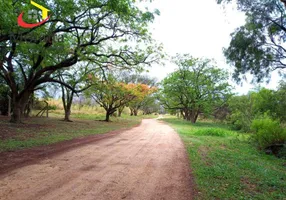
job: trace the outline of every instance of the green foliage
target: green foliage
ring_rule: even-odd
[[[50,10],[50,19],[43,25],[30,29],[26,29],[17,25],[17,17],[20,12],[24,11],[24,20],[28,23],[35,23],[35,19],[29,19],[28,11],[34,8],[29,2],[17,1],[2,1],[0,11],[0,48],[1,52],[0,71],[0,77],[4,77],[7,85],[9,86],[14,97],[15,110],[11,121],[16,122],[20,122],[20,113],[34,90],[41,89],[45,83],[55,82],[67,86],[58,77],[58,73],[66,70],[78,63],[84,63],[88,62],[92,63],[95,69],[99,68],[103,71],[108,68],[142,69],[147,65],[156,62],[164,55],[161,54],[162,46],[156,45],[149,32],[149,24],[154,21],[155,15],[160,14],[156,9],[153,13],[145,9],[140,9],[134,0],[109,0],[105,1],[95,0],[52,0],[48,1],[38,0],[37,3],[44,6]],[[76,65],[77,68],[81,67]]]
[[[286,119],[286,90],[285,84],[283,81],[277,91],[261,88],[255,92],[251,92],[247,95],[237,96],[230,98],[228,105],[231,112],[228,118],[228,122],[233,125],[233,129],[249,132],[252,120],[265,114],[269,115],[272,119],[276,119],[282,123],[285,123]]]
[[[56,105],[49,105],[48,108],[50,110],[57,110],[58,109]]]
[[[142,110],[144,114],[150,114],[152,113],[159,112],[160,108],[160,106],[156,100],[154,93],[156,93],[158,84],[156,78],[151,77],[147,75],[141,74],[137,72],[136,73],[132,73],[128,71],[121,71],[118,73],[116,73],[116,77],[118,81],[123,82],[127,84],[133,84],[137,85],[136,99],[135,99],[127,105],[131,111],[131,115],[137,115],[138,111]]]
[[[277,102],[275,106],[276,110],[276,117],[281,120],[282,123],[286,123],[286,82],[281,82],[279,88],[275,94],[277,97]]]
[[[203,136],[211,136],[224,137],[232,135],[233,134],[229,131],[223,130],[225,129],[215,128],[208,128],[206,129],[200,129],[194,132],[194,135]]]
[[[113,74],[109,73],[108,75],[102,78],[95,77],[91,78],[93,79],[93,87],[86,91],[85,94],[87,97],[91,97],[96,103],[105,109],[106,113],[106,121],[109,121],[109,116],[115,113],[120,107],[125,106],[129,103],[136,98],[136,94],[135,85],[133,84],[128,84],[117,82]]]
[[[179,66],[179,69],[172,73],[162,81],[160,95],[159,93],[159,98],[166,109],[173,110],[180,110],[184,118],[195,123],[197,119],[198,115],[202,113],[206,115],[212,113],[215,108],[224,104],[230,96],[230,87],[228,83],[228,76],[226,72],[216,67],[207,59],[196,59],[187,54],[185,55],[178,55],[174,58],[174,62]]]
[[[283,129],[280,125],[279,121],[275,120],[272,119],[266,116],[262,117],[264,118],[254,119],[251,125],[251,130],[255,133],[252,135],[252,139],[257,145],[260,149],[264,149],[273,145],[284,144],[286,141],[286,129],[283,130]]]
[[[184,142],[190,159],[190,165],[196,186],[196,192],[195,199],[209,200],[216,199],[227,200],[225,199],[242,200],[251,199],[284,200],[286,196],[285,190],[286,186],[285,160],[279,159],[273,156],[263,154],[247,141],[248,135],[238,135],[235,132],[226,137],[207,136],[203,135],[198,135],[195,133],[205,129],[220,129],[224,132],[231,132],[226,125],[214,123],[200,122],[193,124],[179,119],[169,118],[164,120],[177,130]]]
[[[254,75],[254,81],[262,81],[265,77],[270,78],[271,71],[278,70],[283,74],[286,67],[284,60],[286,53],[285,49],[286,23],[285,19],[286,15],[285,8],[281,0],[237,0],[236,2],[239,10],[245,12],[246,16],[246,24],[240,27],[231,35],[232,39],[228,48],[224,49],[224,53],[229,63],[235,66],[235,72],[233,76],[237,81],[241,81],[245,74],[249,72]],[[218,3],[228,3],[233,0],[217,0]]]
[[[250,95],[236,96],[232,97],[229,101],[229,106],[231,110],[231,115],[230,115],[228,120],[229,122],[235,130],[241,130],[245,132],[249,132],[251,123],[255,116],[255,114],[253,110],[253,101],[251,93]]]

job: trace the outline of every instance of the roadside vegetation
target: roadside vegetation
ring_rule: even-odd
[[[252,136],[249,134],[243,134],[239,132],[231,130],[228,125],[210,122],[199,122],[195,124],[175,118],[162,119],[169,124],[179,133],[185,144],[190,160],[190,165],[196,186],[196,199],[258,199],[281,200],[286,198],[286,175],[285,170],[286,164],[285,160],[274,157],[258,150],[253,142],[249,140]]]

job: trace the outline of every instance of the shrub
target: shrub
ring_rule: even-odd
[[[255,112],[253,108],[253,96],[254,95],[250,94],[249,95],[237,96],[232,97],[229,101],[229,108],[231,113],[228,117],[228,121],[231,125],[233,129],[237,130],[241,130],[244,132],[249,132],[250,130],[251,123],[255,116]]]
[[[271,147],[279,146],[283,147],[284,144],[286,140],[286,130],[281,127],[279,121],[271,119],[270,117],[265,116],[261,118],[253,120],[252,124],[251,125],[251,129],[254,133],[251,138],[257,144],[260,149],[265,149]]]
[[[223,130],[224,129],[214,128],[209,128],[205,129],[200,129],[194,133],[195,135],[206,136],[213,136],[224,137],[230,135],[229,131]]]

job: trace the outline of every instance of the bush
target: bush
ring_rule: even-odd
[[[251,119],[241,115],[237,114],[234,114],[230,117],[232,117],[231,122],[231,127],[235,130],[240,130],[244,132],[249,132],[250,130],[251,123]]]
[[[279,146],[283,147],[286,140],[286,129],[283,129],[280,125],[279,121],[271,119],[270,117],[265,116],[262,118],[253,120],[252,124],[251,125],[251,130],[254,133],[251,138],[258,146],[258,148],[262,149],[266,149],[272,147]]]
[[[194,133],[195,135],[206,136],[213,136],[224,137],[230,135],[230,132],[222,129],[216,128],[208,128],[206,129],[200,129]]]
[[[253,95],[249,94],[250,95],[236,96],[232,97],[229,101],[229,108],[231,113],[228,117],[228,121],[231,125],[233,129],[238,130],[240,130],[244,132],[249,132],[250,130],[251,123],[254,118],[256,113],[255,112],[253,108]]]

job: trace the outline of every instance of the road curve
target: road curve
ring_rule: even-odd
[[[66,200],[105,200],[122,199],[147,200],[152,199],[165,200],[188,200],[192,199],[192,185],[190,177],[189,164],[185,148],[181,140],[175,131],[165,123],[152,119],[142,121],[141,125],[132,129],[121,132],[115,136],[83,145],[46,158],[22,167],[10,171],[0,176],[0,200]]]

